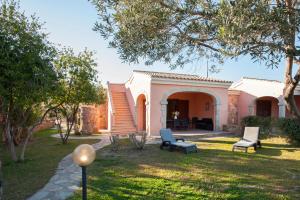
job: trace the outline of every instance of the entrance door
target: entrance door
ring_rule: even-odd
[[[266,117],[270,117],[271,115],[271,111],[272,105],[271,101],[267,100],[257,100],[256,109],[256,114],[257,116]]]
[[[180,113],[178,117],[180,119],[188,119],[189,115],[189,101],[187,100],[170,99],[168,100],[167,113],[167,119],[169,120],[173,120],[174,118],[173,114],[176,110],[177,111]]]

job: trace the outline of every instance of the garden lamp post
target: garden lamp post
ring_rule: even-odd
[[[72,155],[74,163],[75,163],[81,167],[82,169],[82,198],[83,200],[87,200],[87,188],[86,171],[86,167],[92,163],[95,159],[96,155],[96,153],[94,149],[91,145],[87,144],[82,144],[77,147],[74,150]]]

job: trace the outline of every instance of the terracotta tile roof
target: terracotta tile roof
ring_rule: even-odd
[[[145,74],[150,76],[153,78],[173,79],[184,80],[204,81],[209,82],[230,83],[232,83],[232,81],[222,80],[219,79],[202,77],[197,75],[185,74],[171,73],[163,72],[145,71],[137,70],[132,71]]]

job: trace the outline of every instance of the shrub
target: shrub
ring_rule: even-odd
[[[287,134],[289,141],[289,142],[294,143],[300,144],[300,124],[299,120],[291,118],[292,119],[283,118],[281,119],[279,119],[278,122],[279,125],[284,134]]]
[[[115,135],[111,134],[109,138],[110,138],[111,143],[111,147],[112,151],[117,151],[119,150],[120,142],[120,138],[118,134]]]
[[[136,134],[129,134],[129,138],[130,140],[135,146],[138,150],[142,150],[144,147],[146,143],[147,133],[145,132],[141,134],[141,139],[139,140],[137,139]]]
[[[290,143],[295,143],[300,144],[300,121],[296,119],[292,118],[291,119],[287,118],[279,118],[279,119],[267,117],[251,116],[247,116],[242,119],[241,124],[242,127],[249,126],[256,126],[260,127],[260,131],[264,134],[268,134],[272,133],[272,129],[275,128],[279,128],[282,132],[283,134],[287,135],[288,139]]]
[[[249,126],[256,126],[260,127],[260,129],[261,133],[266,134],[270,134],[272,130],[272,127],[276,126],[276,119],[269,117],[250,116],[249,116],[243,118],[241,123],[242,127]]]

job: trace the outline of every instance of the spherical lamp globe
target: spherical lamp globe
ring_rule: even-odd
[[[90,165],[95,159],[96,155],[95,149],[90,145],[88,144],[82,144],[75,148],[75,150],[73,152],[72,156],[74,163],[75,163],[80,166],[83,167]]]

